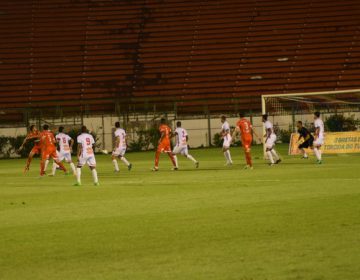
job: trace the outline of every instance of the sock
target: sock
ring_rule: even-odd
[[[231,154],[230,155],[230,150],[227,150],[226,153],[227,153],[227,157],[230,163],[232,163]]]
[[[45,168],[44,170],[45,162],[46,161],[42,160],[40,162],[40,176],[43,176],[45,173]]]
[[[72,170],[73,174],[76,174],[76,170],[75,166],[73,162],[72,163],[71,161],[70,166]]]
[[[170,152],[167,153],[170,158],[171,161],[174,167],[177,167],[173,154]]]
[[[64,163],[59,162],[58,160],[54,160],[54,161],[60,168],[62,170],[65,172],[67,172],[67,170],[63,164]]]
[[[174,160],[175,162],[175,166],[178,167],[178,160],[176,155],[173,155]]]
[[[155,167],[158,168],[159,162],[160,152],[158,151],[156,151],[155,156]]]
[[[306,158],[308,157],[307,152],[306,154],[305,150],[303,150],[303,157]]]
[[[196,159],[189,154],[187,155],[186,156],[186,157],[195,163],[197,162]]]
[[[130,164],[125,157],[121,157],[121,161],[123,161],[126,166],[129,166]]]
[[[274,161],[271,151],[267,151],[266,153],[268,156],[268,158],[273,165]]]
[[[81,183],[81,168],[77,167],[76,171],[76,175],[77,181],[80,185]]]
[[[50,160],[46,160],[44,164],[44,173],[46,171],[49,161]]]
[[[313,149],[316,157],[318,159],[316,160],[321,160],[321,154],[317,147],[313,147],[315,148]]]
[[[272,155],[275,160],[279,160],[279,157],[277,153],[273,148],[271,151],[271,153]]]
[[[93,178],[94,182],[94,183],[98,183],[98,178],[96,169],[92,169],[92,172],[91,170]]]
[[[32,157],[28,157],[27,161],[26,162],[26,168],[28,169],[31,163],[32,159]]]
[[[222,153],[224,154],[227,164],[228,162],[229,164],[229,160],[227,151],[226,151]]]
[[[320,160],[319,158],[320,162],[322,159],[322,153],[321,149],[318,149],[319,156]]]
[[[251,168],[252,164],[252,160],[250,152],[245,152],[245,154],[247,165],[249,165]]]
[[[50,174],[55,175],[57,167],[57,165],[54,161],[52,167],[52,173]]]
[[[116,159],[113,159],[112,161],[116,172],[120,171],[119,170],[119,168],[118,163]]]

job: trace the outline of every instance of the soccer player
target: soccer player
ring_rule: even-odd
[[[223,139],[223,146],[222,150],[226,160],[226,164],[224,165],[232,165],[233,163],[230,152],[230,147],[232,140],[232,138],[230,134],[230,126],[226,119],[226,116],[222,115],[224,116],[221,116],[221,121],[222,125],[221,130],[221,135]]]
[[[126,165],[129,171],[131,170],[132,166],[132,164],[128,162],[126,158],[124,157],[126,150],[127,146],[126,137],[126,133],[124,129],[120,128],[120,122],[116,122],[115,125],[116,130],[115,130],[114,134],[115,138],[115,146],[112,153],[112,160],[115,170],[115,172],[119,172],[119,168],[118,164],[117,159],[118,158]]]
[[[29,130],[30,130],[23,142],[21,146],[19,148],[17,152],[19,153],[23,149],[25,144],[29,141],[33,141],[34,143],[34,145],[29,154],[26,163],[24,170],[24,174],[25,173],[29,170],[31,162],[34,156],[34,155],[39,154],[41,153],[41,149],[39,137],[39,132],[35,126],[36,125],[31,125]]]
[[[255,131],[253,129],[251,124],[249,120],[246,119],[244,114],[240,112],[239,117],[240,115],[240,120],[236,123],[236,127],[233,133],[232,138],[235,139],[237,133],[240,133],[241,137],[241,142],[244,150],[246,162],[244,169],[253,169],[251,154],[252,136],[253,132],[255,136],[259,138]]]
[[[44,126],[43,124],[43,130],[40,134],[41,157],[40,170],[40,176],[44,176],[45,175],[45,171],[49,161],[49,158],[52,158],[54,161],[59,167],[62,170],[67,174],[67,171],[65,167],[58,159],[57,151],[55,146],[56,142],[55,138],[53,134],[49,129],[49,127],[46,123]]]
[[[181,127],[181,123],[179,120],[176,124],[177,127],[174,133],[176,141],[176,145],[173,150],[173,154],[175,161],[177,169],[178,167],[178,162],[176,154],[180,154],[184,156],[190,160],[194,163],[196,168],[200,167],[199,166],[199,162],[192,156],[188,153],[188,135],[187,131],[183,128]]]
[[[313,148],[315,155],[317,159],[317,163],[320,164],[322,163],[322,156],[321,151],[320,149],[324,142],[324,124],[320,117],[320,111],[319,113],[318,111],[314,113],[314,119],[315,135],[313,144]]]
[[[305,150],[305,148],[313,147],[313,144],[314,138],[311,134],[303,125],[301,121],[298,121],[297,124],[298,131],[299,135],[298,142],[302,139],[303,139],[303,141],[298,147],[302,154],[302,158],[304,159],[308,159],[308,156]]]
[[[64,131],[64,127],[60,126],[58,130],[59,133],[57,134],[55,138],[59,147],[58,158],[61,163],[64,159],[67,163],[69,163],[71,168],[74,175],[76,174],[76,171],[74,163],[72,161],[71,154],[74,141],[71,137],[63,132]],[[56,170],[58,166],[57,166],[55,162],[53,162],[53,164],[51,176],[55,176]]]
[[[171,128],[166,124],[166,120],[162,118],[160,122],[159,130],[161,135],[159,141],[158,140],[158,145],[155,156],[155,165],[152,171],[158,171],[159,159],[161,153],[167,153],[173,165],[173,170],[177,170],[179,168],[177,168],[175,160],[171,150],[170,140],[171,134]]]
[[[92,173],[93,181],[95,186],[99,186],[98,176],[96,169],[96,162],[93,148],[95,141],[92,135],[88,133],[86,126],[82,126],[81,130],[81,134],[77,138],[77,144],[78,142],[77,153],[78,161],[76,173],[77,182],[73,186],[81,186],[81,168],[86,164],[88,165]]]
[[[270,166],[277,164],[281,162],[281,160],[276,151],[274,148],[275,144],[277,138],[275,132],[274,134],[273,124],[268,120],[268,116],[269,115],[266,114],[262,115],[262,120],[264,124],[266,132],[264,136],[265,138],[265,143],[266,153],[270,161]]]

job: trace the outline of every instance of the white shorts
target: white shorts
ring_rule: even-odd
[[[68,152],[62,151],[64,152],[58,152],[58,160],[61,161],[66,160],[64,161],[69,162],[73,161],[71,159],[71,154],[72,153]]]
[[[82,157],[79,158],[78,162],[78,166],[82,167],[83,166],[86,164],[88,164],[88,166],[92,167],[96,167],[96,162],[95,157],[93,154],[92,156]]]
[[[232,138],[230,134],[228,134],[224,136],[223,141],[224,139],[223,143],[223,147],[225,148],[229,148],[231,144],[232,140]]]
[[[324,138],[323,137],[319,138],[321,137],[317,138],[317,139],[313,141],[313,146],[320,146],[324,144]]]
[[[175,146],[173,150],[173,154],[177,154],[186,155],[188,154],[188,146],[186,145],[178,145],[176,146]]]
[[[121,148],[116,148],[115,151],[112,152],[112,155],[115,156],[124,156],[126,152],[126,147],[119,147]]]
[[[276,135],[275,134],[271,134],[266,140],[265,145],[265,147],[269,149],[273,148],[277,139]]]

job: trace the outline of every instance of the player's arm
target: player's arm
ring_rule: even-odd
[[[23,149],[24,145],[28,142],[29,138],[30,137],[26,136],[23,142],[19,148],[18,151],[19,152]]]
[[[302,132],[302,131],[299,130],[299,133],[298,142],[302,139],[300,138],[304,138]],[[304,139],[304,140],[305,140],[306,139]]]
[[[319,135],[320,131],[320,127],[315,127],[315,137],[316,139]]]
[[[82,146],[79,142],[77,148],[77,158],[79,159],[82,152]]]
[[[120,137],[118,136],[116,136],[114,145],[113,150],[114,152],[118,146],[119,148],[120,141]]]
[[[71,137],[70,139],[69,146],[70,146],[70,150],[72,153],[73,149],[74,141]]]
[[[165,137],[165,132],[161,132],[160,138],[158,142],[160,144]]]
[[[236,137],[240,132],[240,130],[238,126],[236,127],[235,128],[232,134],[232,141],[233,143]]]
[[[264,138],[268,138],[271,134],[271,130],[272,129],[268,128],[267,127],[266,132],[264,135]]]
[[[254,137],[258,138],[259,142],[263,142],[262,141],[261,137],[257,134],[252,125],[250,126],[252,133],[256,136]]]

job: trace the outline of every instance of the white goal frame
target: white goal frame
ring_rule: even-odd
[[[261,95],[261,97],[262,114],[266,114],[266,99],[268,98],[281,97],[301,97],[308,96],[325,95],[344,94],[359,93],[360,95],[360,89],[351,89],[349,90],[336,90],[330,91],[312,92],[292,93],[269,94]],[[266,150],[264,141],[263,140],[264,157],[266,157],[266,155],[265,150]],[[263,135],[265,135],[265,127],[263,124]],[[359,101],[359,106],[360,104],[360,99]]]

